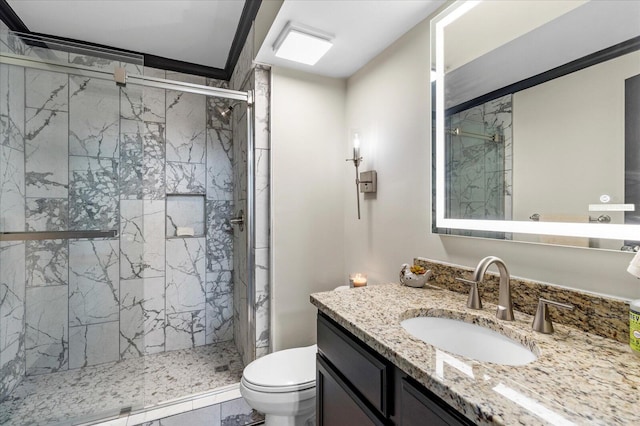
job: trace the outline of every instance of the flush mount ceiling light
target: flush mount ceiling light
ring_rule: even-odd
[[[277,57],[309,65],[314,65],[332,46],[332,36],[315,29],[301,25],[288,22],[274,43],[273,48]]]

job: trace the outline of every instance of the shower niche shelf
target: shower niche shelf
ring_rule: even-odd
[[[187,194],[171,193],[166,196],[166,239],[185,238],[196,238],[205,237],[205,231],[206,201],[205,194]],[[178,228],[189,228],[193,230],[193,235],[177,235]]]

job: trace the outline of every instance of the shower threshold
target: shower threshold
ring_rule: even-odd
[[[132,418],[136,413],[148,412],[152,409],[172,407],[188,410],[196,408],[193,404],[204,404],[208,398],[215,398],[218,393],[221,397],[228,391],[235,392],[230,386],[238,386],[244,365],[232,341],[193,348],[166,352],[73,370],[42,375],[25,377],[15,390],[0,405],[0,425],[25,425],[32,424],[55,425],[71,425],[96,423],[103,420],[118,418],[122,410],[130,407],[131,413],[122,416]]]

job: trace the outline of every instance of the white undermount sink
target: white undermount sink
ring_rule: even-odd
[[[492,330],[479,325],[448,318],[438,317],[416,317],[402,321],[401,326],[411,335],[431,345],[448,352],[481,361],[504,365],[524,365],[536,360],[537,356],[531,351],[520,343]]]

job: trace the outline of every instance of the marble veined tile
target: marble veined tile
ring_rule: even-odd
[[[141,356],[154,353],[163,352],[165,348],[165,294],[164,277],[151,278],[121,281],[120,294],[121,299],[120,306],[120,355],[121,359]]]
[[[167,351],[190,348],[194,348],[205,344],[205,309],[193,311],[167,314],[166,325],[166,339],[165,346]]]
[[[4,145],[0,145],[0,231],[5,231],[22,232],[25,228],[25,192],[24,169],[24,152],[13,149]]]
[[[20,54],[42,61],[43,60],[50,63],[63,65],[67,65],[69,60],[69,53],[61,49],[57,42],[48,42],[46,47],[43,47],[37,44],[28,45],[23,43],[24,48],[22,49]]]
[[[143,200],[121,200],[120,205],[120,279],[130,279],[141,278],[144,268],[144,245]]]
[[[233,340],[233,293],[216,295],[212,294],[207,294],[206,329],[206,344],[213,343],[225,342]]]
[[[143,200],[143,207],[144,216],[143,221],[143,238],[144,242],[143,257],[144,261],[143,276],[147,278],[152,277],[165,277],[165,221],[166,217],[164,200]]]
[[[254,105],[255,119],[255,145],[256,149],[270,149],[270,143],[270,70],[260,66],[256,66],[255,71],[255,87],[254,91],[255,101]]]
[[[206,308],[206,340],[207,344],[233,340],[233,288],[231,279],[232,271],[218,271],[220,272],[207,273],[207,289],[212,288],[213,291],[207,292],[206,299],[207,303]]]
[[[156,88],[144,87],[143,90],[144,112],[143,119],[146,122],[153,122],[164,123],[165,121],[166,110],[165,105],[165,90]],[[148,67],[144,67],[144,75],[163,79],[166,78],[166,71]]]
[[[23,40],[15,33],[9,32],[9,28],[6,26],[4,22],[0,22],[0,52],[9,53],[22,54],[27,48]]]
[[[142,181],[143,199],[163,199],[165,195],[165,127],[162,123],[145,122],[146,130],[144,135],[143,148]]]
[[[100,323],[118,320],[119,312],[119,289],[118,240],[79,240],[69,242],[69,325],[74,326]]]
[[[142,75],[144,71],[144,66],[143,64],[144,60],[142,55],[135,54],[126,58],[122,57],[119,63],[119,66],[125,69],[128,74]]]
[[[33,287],[26,289],[26,370],[29,375],[50,373],[68,369],[68,286],[60,286]]]
[[[106,58],[98,56],[97,52],[93,54],[87,50],[87,53],[82,54],[74,53],[69,53],[69,63],[89,67],[100,70],[114,71],[115,67],[120,67],[120,62],[110,58]]]
[[[166,132],[167,146],[166,157],[167,161],[190,163],[205,163],[206,139],[206,99],[204,95],[200,95],[173,91],[167,91]]]
[[[233,162],[233,157],[232,136],[231,131],[215,129],[207,129],[207,181],[206,186],[207,199],[216,200],[233,200],[233,172],[232,168]]]
[[[59,231],[68,230],[68,198],[27,198],[26,203],[26,227],[27,231]]]
[[[228,271],[218,270],[220,271],[208,272],[206,274],[206,294],[212,293],[218,295],[233,293],[233,271]]]
[[[69,327],[69,369],[75,369],[119,360],[118,344],[119,340],[119,321]]]
[[[68,111],[69,79],[68,74],[27,68],[25,69],[26,95],[26,107],[35,109],[39,111],[44,110]]]
[[[2,324],[0,335],[0,400],[10,393],[20,381],[25,372],[25,331],[24,327],[25,313],[25,267],[24,260],[25,242],[0,242],[0,324]]]
[[[68,260],[69,256],[68,247],[68,240],[43,240],[41,241],[26,241],[26,285],[29,287],[41,286],[64,285],[68,284]]]
[[[145,130],[144,123],[132,120],[120,119],[120,126],[120,199],[143,199],[143,142],[145,134]]]
[[[72,229],[99,230],[116,229],[118,222],[118,193],[118,161],[114,158],[100,158],[73,156],[69,158],[70,175],[69,202],[69,218]]]
[[[270,177],[269,150],[257,149],[255,153],[256,162],[255,181],[255,248],[262,248],[269,247],[270,241],[270,218],[269,214],[270,210]]]
[[[120,205],[121,211],[120,228],[120,247],[121,251],[120,262],[120,275],[122,279],[133,279],[145,277],[164,277],[165,259],[164,253],[165,247],[165,224],[164,220],[165,204],[164,200],[123,200]]]
[[[207,271],[228,270],[233,270],[233,237],[234,231],[230,223],[230,219],[234,216],[234,208],[233,201],[218,201],[206,200],[207,218],[207,237],[206,241],[207,245]]]
[[[222,129],[231,130],[231,115],[222,116],[222,112],[226,110],[229,106],[233,104],[233,101],[226,99],[212,96],[207,98],[207,129]],[[227,81],[223,81],[214,79],[207,79],[207,85],[209,86],[221,88],[228,88],[229,85]]]
[[[166,304],[167,314],[199,310],[204,314],[205,302],[205,238],[176,238],[166,240],[166,251],[167,255],[166,262]],[[203,339],[204,337],[204,322],[203,324]]]
[[[144,119],[145,111],[143,96],[145,88],[141,86],[131,85],[124,87],[120,87],[120,118],[138,121],[140,122]]]
[[[204,194],[206,190],[206,168],[205,164],[198,164],[171,162],[167,161],[166,166],[166,189],[167,193],[196,194]]]
[[[20,151],[24,151],[24,132],[25,110],[25,102],[24,95],[25,91],[24,68],[10,65],[0,64],[0,145],[8,146]]]
[[[71,155],[102,157],[118,157],[119,119],[119,88],[111,81],[93,79],[77,76],[70,76],[69,111],[69,151]]]
[[[69,175],[68,170],[68,113],[59,111],[39,110],[27,107],[26,115],[25,153],[26,157],[26,193],[28,197],[59,198],[66,198],[68,194]]]
[[[256,342],[256,347],[268,347],[270,334],[270,282],[269,278],[270,274],[269,252],[269,248],[255,249],[255,286],[256,296],[255,300]]]
[[[240,121],[237,126],[234,126],[233,135],[233,164],[234,200],[247,200],[247,184],[248,180],[247,175],[247,136],[246,131],[242,131],[239,129],[246,129],[246,114]]]

